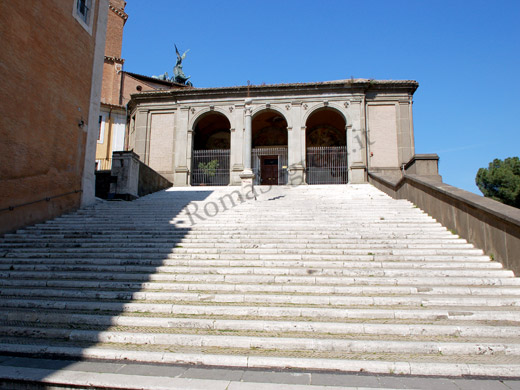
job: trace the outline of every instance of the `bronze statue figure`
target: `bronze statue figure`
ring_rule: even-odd
[[[191,76],[186,76],[182,69],[182,62],[186,56],[189,49],[187,50],[181,55],[176,45],[174,44],[176,52],[177,57],[176,64],[173,70],[174,75],[170,78],[167,72],[161,75],[157,76],[151,76],[154,78],[171,82],[173,82],[189,86],[193,86],[189,80]]]
[[[186,76],[183,71],[182,68],[182,62],[186,56],[186,55],[189,50],[189,49],[184,52],[181,56],[176,45],[174,44],[176,52],[177,58],[176,64],[173,71],[174,73],[174,81],[181,84],[192,86],[192,83],[188,81],[191,76]]]

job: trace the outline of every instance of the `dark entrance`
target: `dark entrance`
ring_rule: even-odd
[[[278,156],[261,156],[261,183],[259,184],[266,185],[278,185]]]
[[[191,177],[191,185],[229,185],[230,179],[230,125],[228,120],[223,114],[212,112],[205,115],[198,120],[194,130]]]
[[[348,181],[348,168],[346,138],[346,121],[339,112],[334,109],[328,108],[322,108],[313,113],[308,119],[306,123],[306,145],[307,149],[306,158],[306,180],[307,184],[346,184]]]
[[[288,139],[287,122],[281,113],[268,109],[255,114],[252,120],[252,169],[255,175],[254,183],[258,185],[287,185]]]

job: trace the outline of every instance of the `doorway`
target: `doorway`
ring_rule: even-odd
[[[261,180],[260,185],[278,185],[278,155],[271,155],[269,156],[261,156],[261,170],[260,168],[261,176]]]

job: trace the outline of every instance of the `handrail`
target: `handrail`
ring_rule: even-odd
[[[44,201],[49,201],[53,199],[72,194],[76,194],[84,191],[80,189],[81,190],[76,190],[69,192],[40,199],[33,201],[20,204],[12,206],[7,206],[9,207],[0,209],[0,212],[8,211],[12,211],[16,208],[17,208],[33,204]]]

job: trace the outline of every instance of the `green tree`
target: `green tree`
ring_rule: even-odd
[[[209,177],[214,177],[216,174],[219,164],[218,160],[214,159],[206,163],[200,162],[198,166],[198,168],[202,170],[204,175],[206,175]]]
[[[495,159],[490,163],[488,168],[480,168],[477,173],[475,181],[481,192],[486,196],[509,205],[520,208],[520,161],[519,157],[510,157],[503,161],[499,159]]]

